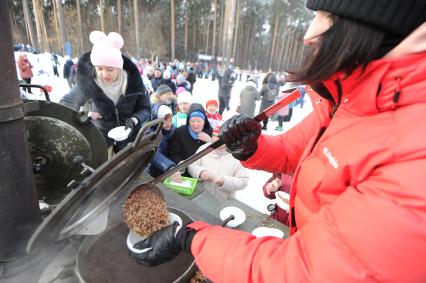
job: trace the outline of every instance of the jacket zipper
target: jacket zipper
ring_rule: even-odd
[[[120,126],[120,118],[118,108],[117,106],[120,102],[122,98],[122,96],[120,96],[118,102],[117,100],[117,104],[115,105],[114,106],[114,111],[116,119],[117,125],[118,126]]]
[[[334,81],[335,83],[337,88],[338,94],[338,99],[337,104],[333,97],[328,90],[322,83],[317,85],[317,89],[314,89],[320,96],[328,100],[333,104],[332,109],[330,113],[330,120],[333,118],[340,105],[342,94],[342,90],[340,81],[336,80]],[[318,134],[314,143],[311,148],[310,152],[313,152],[312,151],[326,130],[327,126],[321,128]],[[291,209],[291,226],[297,228],[295,214],[295,210],[294,205]]]
[[[334,81],[337,88],[338,95],[338,99],[337,104],[334,100],[334,99],[332,100],[334,104],[332,110],[332,112],[330,114],[330,118],[334,118],[333,117],[335,113],[338,109],[341,103],[342,93],[342,89],[341,84],[339,80],[336,80]]]
[[[118,109],[115,105],[114,108],[115,117],[116,117],[117,126],[120,126],[120,122]]]

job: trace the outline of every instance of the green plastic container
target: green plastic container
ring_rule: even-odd
[[[176,192],[180,194],[187,195],[189,196],[193,194],[195,190],[197,182],[197,179],[192,178],[188,177],[182,176],[182,180],[188,184],[188,186],[181,186],[178,184],[171,181],[170,178],[167,178],[163,183],[165,186]]]

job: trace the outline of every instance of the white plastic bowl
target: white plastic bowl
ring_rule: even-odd
[[[276,191],[278,192],[275,192],[276,199],[276,203],[279,207],[288,212],[289,212],[290,207],[288,203],[283,200],[284,199],[286,199],[288,202],[290,198],[290,196],[288,193],[280,191]]]
[[[274,237],[281,238],[284,236],[284,232],[280,230],[275,228],[263,227],[256,227],[252,232],[252,234],[258,238],[263,237],[270,236]]]
[[[234,215],[234,219],[229,221],[226,225],[228,227],[237,227],[243,223],[246,219],[246,215],[245,215],[244,211],[237,207],[224,207],[220,212],[220,217],[222,221],[226,220],[230,215]]]
[[[146,237],[140,235],[135,232],[131,231],[130,230],[126,240],[127,246],[132,252],[137,253],[143,253],[148,251],[152,249],[151,247],[140,250],[133,247],[136,243],[145,239],[146,239]],[[174,213],[169,213],[169,222],[170,224],[176,222],[178,222],[181,227],[182,225],[182,221],[181,217]]]
[[[131,129],[129,128],[125,130],[125,126],[120,126],[112,129],[108,132],[108,136],[116,141],[122,141],[128,138],[129,135],[131,131]]]

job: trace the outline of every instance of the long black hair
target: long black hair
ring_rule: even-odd
[[[346,75],[350,75],[358,66],[365,68],[367,64],[376,58],[381,48],[386,32],[357,21],[332,15],[331,17],[333,24],[328,30],[321,35],[318,43],[309,50],[300,70],[291,72],[290,80],[305,83],[316,83],[324,80],[328,78],[336,72],[343,71]]]

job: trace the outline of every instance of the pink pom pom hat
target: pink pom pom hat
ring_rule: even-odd
[[[93,65],[98,66],[113,67],[121,69],[123,68],[123,60],[122,55],[120,49],[124,46],[124,41],[121,35],[115,32],[111,32],[107,35],[100,31],[92,31],[90,34],[90,40],[93,44],[91,53],[90,58]]]

